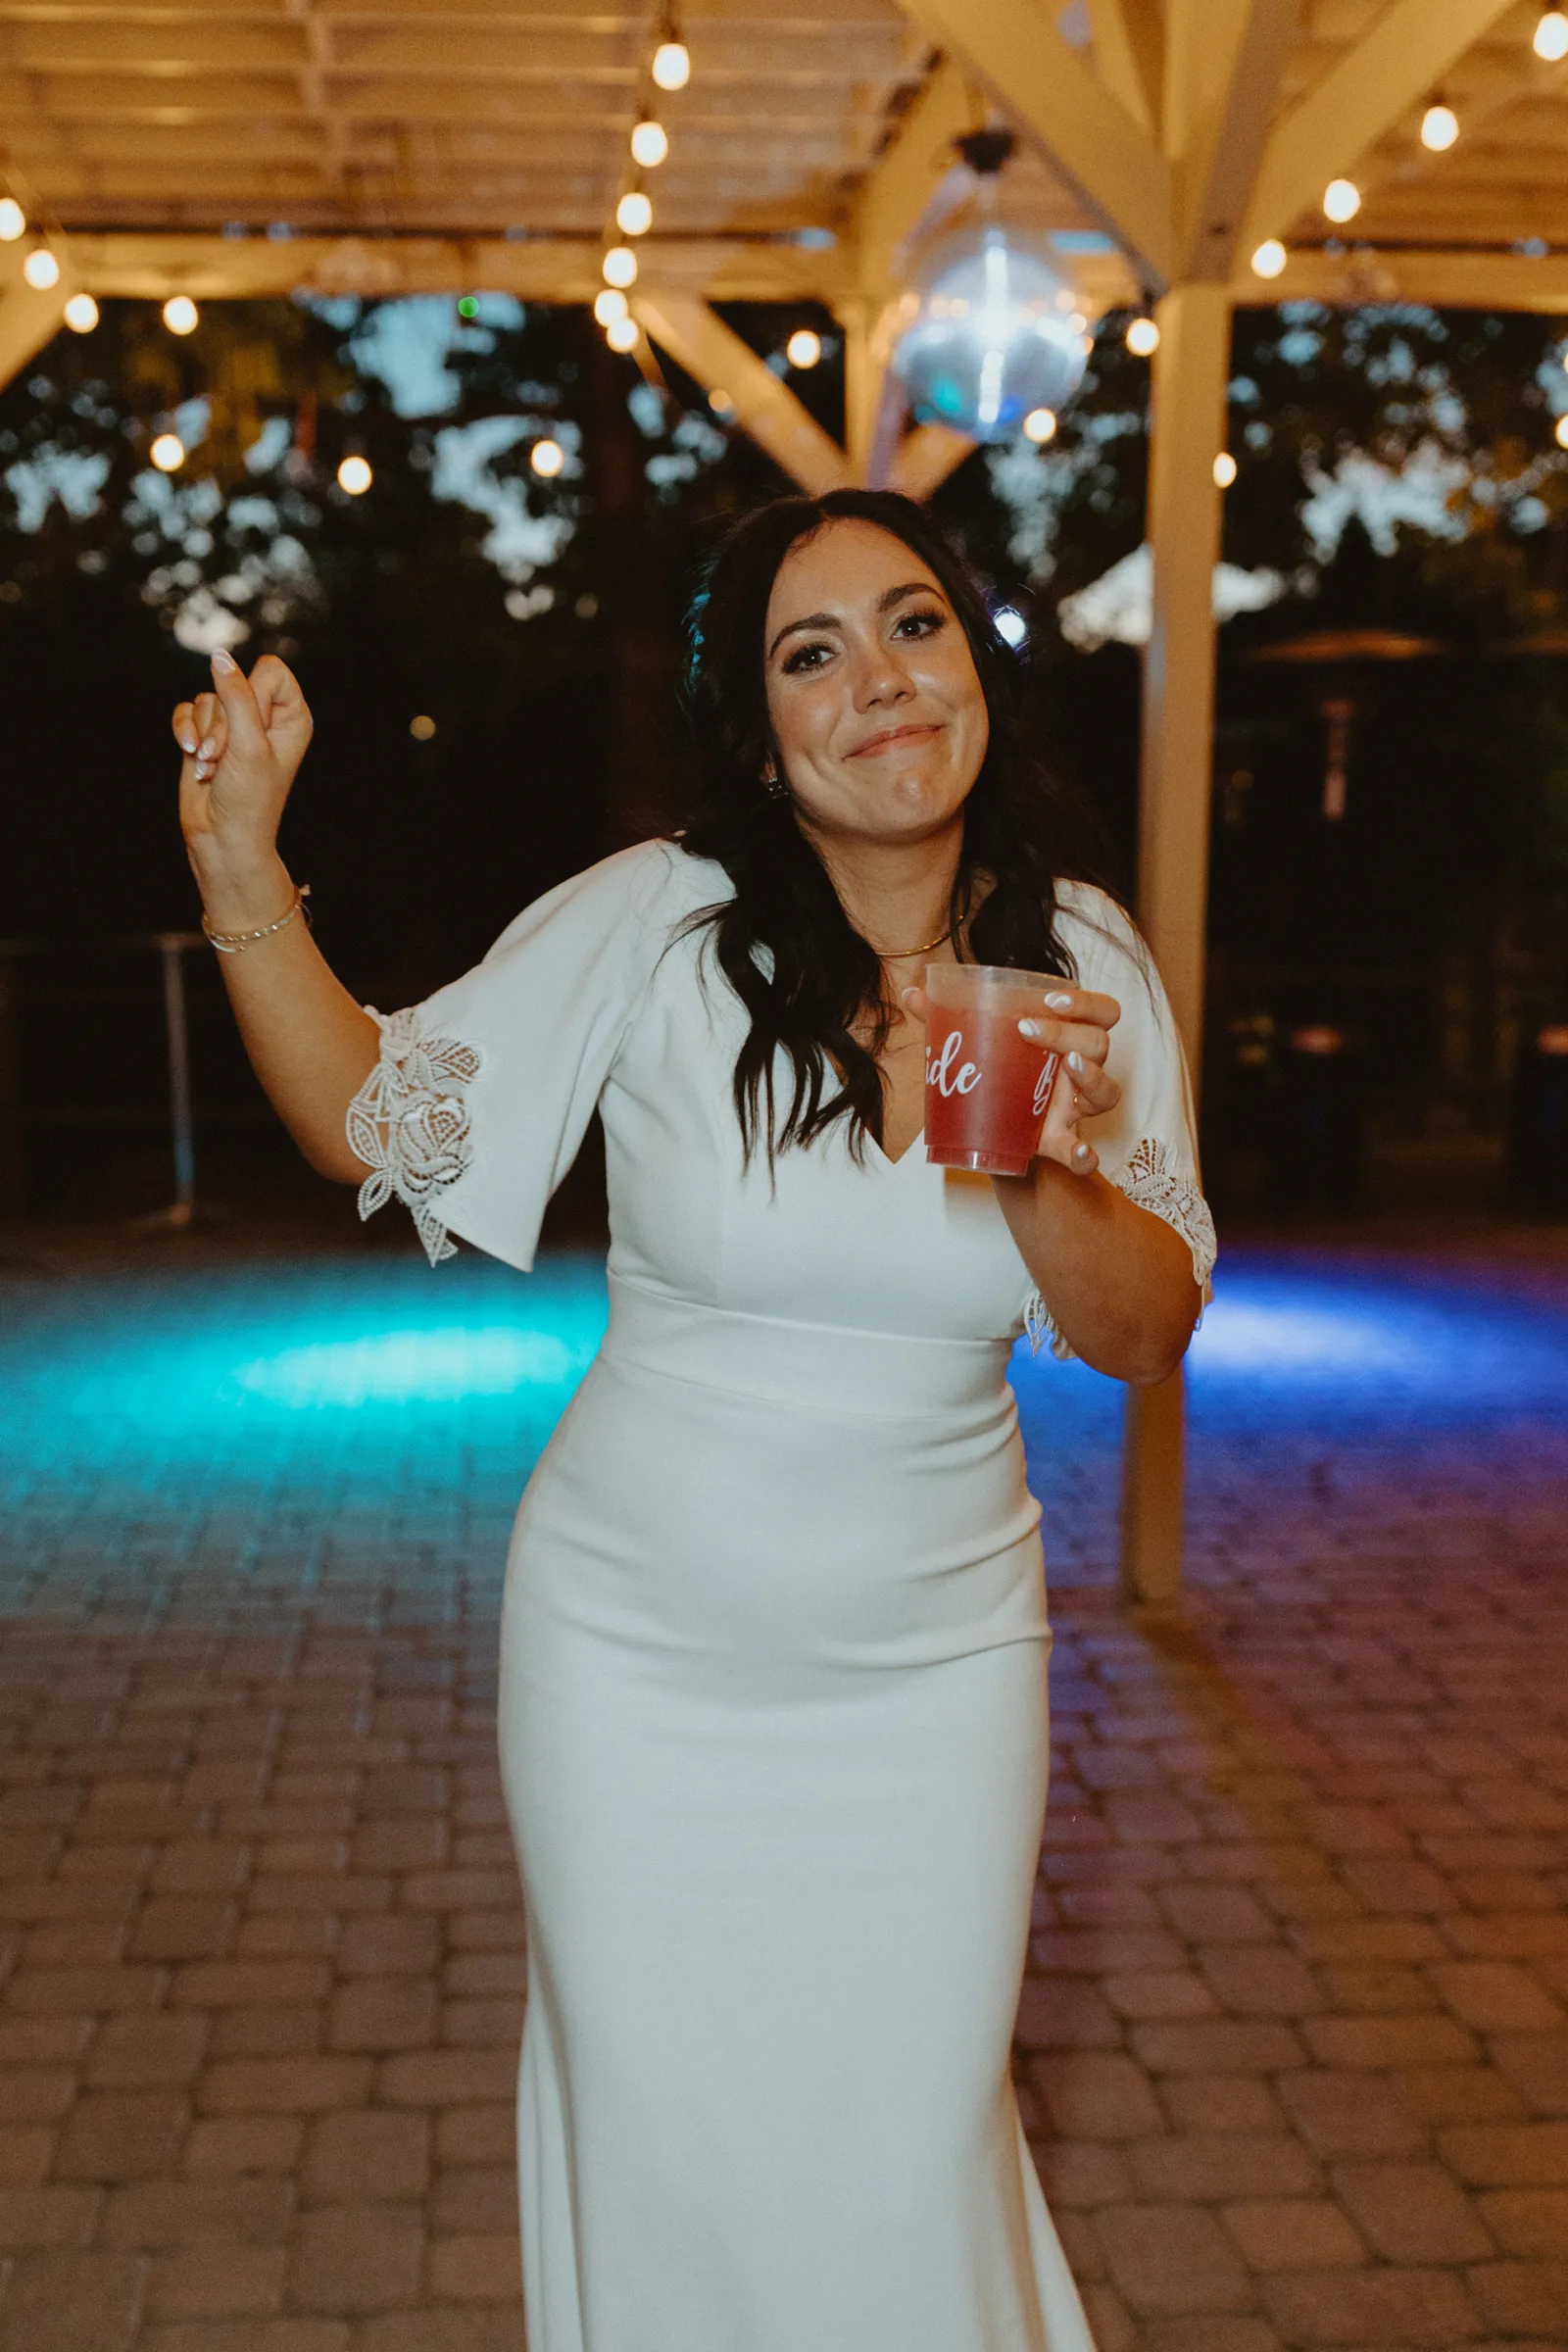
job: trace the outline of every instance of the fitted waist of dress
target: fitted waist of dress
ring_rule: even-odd
[[[610,1274],[610,1323],[603,1348],[605,1360],[710,1387],[816,1409],[878,1418],[942,1415],[1010,1404],[1004,1382],[1011,1342],[1005,1339],[950,1339],[803,1322],[740,1312],[678,1297]]]

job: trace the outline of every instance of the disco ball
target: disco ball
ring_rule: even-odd
[[[984,443],[1013,439],[1031,411],[1058,411],[1078,388],[1085,371],[1084,324],[1071,288],[1051,267],[995,221],[970,226],[936,245],[920,266],[916,285],[903,300],[907,322],[897,335],[891,363],[918,421],[944,423]]]

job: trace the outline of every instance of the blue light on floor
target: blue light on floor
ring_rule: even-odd
[[[569,1394],[594,1354],[598,1335],[586,1331],[569,1337],[521,1325],[411,1327],[297,1346],[239,1364],[230,1378],[238,1389],[271,1403],[295,1409],[446,1402],[471,1397],[507,1396],[525,1389],[555,1389]]]

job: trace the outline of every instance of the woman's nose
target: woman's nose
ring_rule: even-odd
[[[913,693],[913,686],[906,669],[892,648],[882,647],[862,660],[856,683],[857,707],[864,709],[906,699]]]

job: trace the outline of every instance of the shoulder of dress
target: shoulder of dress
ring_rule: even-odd
[[[1076,880],[1058,879],[1055,886],[1057,931],[1062,943],[1072,952],[1081,976],[1088,967],[1129,957],[1144,969],[1149,965],[1149,950],[1131,915],[1115,899],[1098,886]]]

